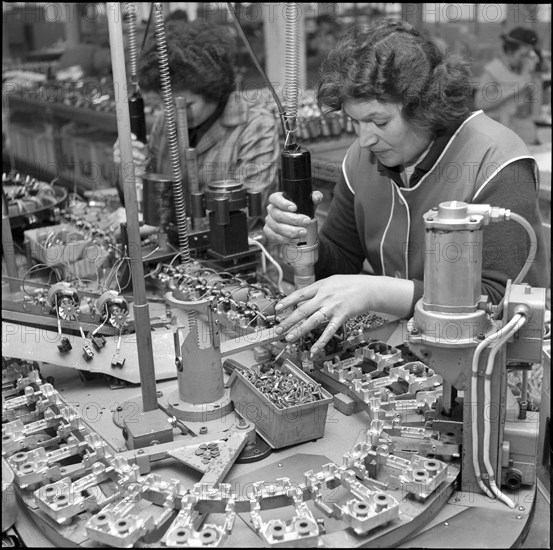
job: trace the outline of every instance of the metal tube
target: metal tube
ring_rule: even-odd
[[[2,248],[7,270],[8,277],[15,279],[19,278],[15,256],[15,251],[9,216],[9,210],[7,205],[7,201],[3,188],[2,190]],[[19,284],[15,281],[9,281],[10,292],[17,292],[19,289]]]
[[[519,404],[520,409],[519,410],[519,419],[526,420],[528,405],[528,401],[527,397],[528,391],[528,369],[522,369],[521,396]]]
[[[139,226],[138,207],[132,149],[129,111],[124,92],[127,88],[122,27],[121,3],[107,2],[108,24],[113,76],[116,92],[116,107],[118,135],[121,153],[120,180],[123,184],[124,195],[128,228],[129,252],[134,298],[133,308],[135,320],[141,388],[144,413],[158,408],[156,392],[156,384],[148,305],[146,299],[144,274]]]

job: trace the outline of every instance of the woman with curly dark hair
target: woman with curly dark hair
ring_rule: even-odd
[[[226,27],[199,20],[192,21],[174,20],[166,23],[166,37],[169,67],[173,97],[181,96],[186,99],[190,146],[196,148],[200,187],[217,180],[234,179],[241,181],[250,192],[261,192],[263,203],[267,204],[268,197],[277,187],[279,149],[277,124],[272,114],[234,91],[235,85],[234,57],[236,48],[235,39]],[[133,139],[133,156],[143,170],[159,173],[170,174],[169,154],[167,147],[164,117],[161,112],[153,124],[147,145]],[[142,53],[138,69],[139,84],[144,94],[159,94],[161,87],[157,49],[153,34]],[[120,163],[119,146],[117,142],[114,147],[114,161]]]
[[[295,340],[326,320],[329,324],[311,352],[319,351],[346,319],[369,310],[408,317],[423,294],[423,274],[425,255],[425,233],[423,214],[443,202],[453,200],[504,207],[525,217],[539,236],[539,251],[527,278],[531,285],[548,287],[548,271],[537,199],[537,165],[518,136],[480,111],[469,112],[470,74],[466,61],[440,49],[406,22],[384,19],[369,26],[357,27],[344,34],[321,67],[317,98],[323,110],[343,110],[352,120],[358,136],[343,160],[341,177],[336,185],[330,210],[319,236],[319,259],[315,267],[317,282],[291,294],[281,302],[279,310],[304,302],[280,326],[277,332],[288,332],[287,340]],[[525,231],[516,223],[511,221],[486,227],[484,233],[482,292],[497,304],[503,296],[508,279],[514,279],[524,264],[530,246]],[[301,240],[305,234],[306,216],[295,214],[296,206],[278,193],[271,195],[264,230],[269,240],[282,243]],[[313,199],[317,205],[323,196],[315,191]]]

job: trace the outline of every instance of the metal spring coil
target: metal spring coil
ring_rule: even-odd
[[[286,21],[286,52],[285,59],[286,67],[285,71],[284,106],[286,126],[287,133],[295,132],[298,107],[299,85],[299,52],[300,16],[297,3],[286,3],[285,13]],[[289,126],[292,121],[293,127]]]
[[[181,256],[181,263],[187,266],[187,273],[190,265],[190,253],[188,235],[188,230],[184,195],[182,185],[182,179],[180,167],[179,152],[170,79],[167,48],[163,15],[162,3],[155,3],[155,31],[161,86],[161,93],[163,102],[172,179],[175,210],[178,232],[179,245]]]
[[[138,5],[134,2],[126,2],[126,8],[128,15],[129,29],[129,33],[128,37],[129,41],[129,63],[130,79],[135,80],[137,73],[137,64],[138,52],[136,28],[137,28],[137,15]]]

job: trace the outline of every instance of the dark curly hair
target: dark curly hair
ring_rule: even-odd
[[[181,20],[167,21],[165,26],[169,71],[173,90],[188,90],[203,96],[207,100],[219,103],[226,100],[234,88],[234,61],[236,46],[235,39],[226,27],[209,23],[199,19],[192,22]],[[146,91],[161,91],[161,84],[155,35],[152,31],[142,54],[138,70],[140,87]]]
[[[455,127],[468,116],[471,90],[469,62],[458,56],[441,51],[433,42],[427,39],[412,26],[405,22],[386,18],[380,19],[369,26],[356,26],[341,36],[336,46],[328,55],[321,67],[317,93],[318,103],[322,109],[339,110],[346,100],[376,100],[384,102],[401,104],[404,119],[416,128],[434,135]]]

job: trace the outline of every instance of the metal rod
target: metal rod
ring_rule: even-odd
[[[9,211],[5,194],[4,189],[2,189],[2,247],[3,255],[5,260],[8,277],[16,279],[18,277],[18,273],[15,255],[15,250],[9,217]],[[20,288],[17,282],[9,281],[10,292],[17,292]]]
[[[138,359],[144,413],[157,409],[156,383],[148,304],[146,300],[145,284],[139,224],[138,209],[131,139],[130,120],[126,94],[127,86],[123,43],[121,3],[107,2],[108,25],[114,85],[115,89],[118,137],[121,151],[120,180],[123,185],[128,230],[129,252],[134,300],[133,306],[137,338]]]

